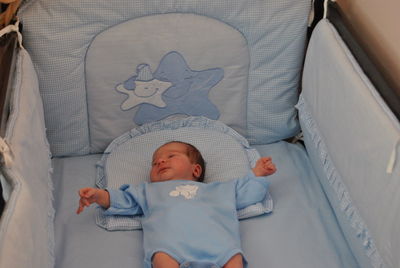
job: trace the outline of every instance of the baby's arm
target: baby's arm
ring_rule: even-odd
[[[108,191],[102,189],[92,188],[88,188],[83,188],[78,191],[80,198],[79,202],[79,206],[76,212],[78,214],[79,214],[83,211],[85,206],[89,207],[92,203],[96,203],[106,209],[109,208],[110,204],[110,197]]]
[[[259,177],[262,176],[267,176],[272,174],[276,172],[276,167],[274,163],[273,165],[272,158],[270,157],[263,157],[257,160],[255,167],[252,170],[255,176]]]

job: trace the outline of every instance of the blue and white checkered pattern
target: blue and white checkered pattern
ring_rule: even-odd
[[[24,25],[24,44],[31,55],[39,77],[41,94],[43,98],[48,137],[54,156],[84,154],[91,153],[90,130],[86,93],[85,56],[93,39],[104,30],[128,20],[149,15],[171,13],[191,13],[216,19],[231,26],[241,32],[247,41],[250,55],[247,108],[247,131],[250,144],[263,144],[286,138],[297,133],[299,128],[294,106],[297,101],[298,84],[303,60],[308,16],[311,0],[210,0],[206,1],[184,0],[154,0],[138,1],[124,0],[104,1],[38,0],[32,0],[20,9],[19,15]]]

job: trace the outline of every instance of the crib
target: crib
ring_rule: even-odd
[[[3,30],[2,34],[14,36],[16,45],[0,132],[2,162],[0,178],[5,204],[0,223],[0,267],[68,268],[83,267],[143,267],[142,233],[139,222],[129,219],[107,219],[95,206],[77,216],[78,188],[116,186],[132,174],[143,178],[148,170],[143,158],[166,139],[177,139],[193,142],[206,152],[206,161],[210,164],[209,179],[229,179],[246,171],[260,155],[271,156],[279,171],[270,176],[270,199],[239,213],[242,245],[249,268],[312,268],[393,268],[400,267],[400,171],[399,156],[400,132],[398,97],[386,99],[371,76],[367,75],[344,38],[348,33],[333,2],[307,38],[313,6],[310,0],[163,0],[114,1],[30,0],[23,3],[18,12],[19,21]]]

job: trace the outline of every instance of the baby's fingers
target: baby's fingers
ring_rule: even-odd
[[[270,161],[271,162],[267,162],[266,165],[268,167],[273,167],[276,165],[274,163]]]
[[[277,169],[276,168],[276,167],[272,162],[271,165],[269,165],[267,169],[268,169],[269,173],[271,174],[275,173]]]
[[[76,214],[79,214],[83,211],[83,207],[79,206],[76,212]]]
[[[262,161],[263,166],[267,166],[271,164],[272,164],[272,158],[270,157],[265,157],[267,158],[263,158]]]
[[[79,194],[81,198],[85,198],[88,202],[89,201],[88,205],[96,200],[96,197],[97,189],[91,188],[84,188],[79,190]]]
[[[81,197],[85,197],[87,198],[91,196],[91,194],[92,196],[94,192],[92,188],[83,188],[78,191],[78,192]]]
[[[271,162],[272,158],[270,157],[263,157],[259,159],[262,163],[264,163]]]
[[[78,214],[80,214],[84,209],[84,207],[82,203],[81,202],[80,200],[78,208],[76,212]]]

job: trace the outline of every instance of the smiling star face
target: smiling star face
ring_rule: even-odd
[[[125,88],[124,84],[119,84],[116,90],[129,96],[121,105],[121,109],[125,111],[143,103],[147,103],[159,107],[165,107],[166,105],[162,99],[162,95],[170,86],[171,88],[172,83],[158,80],[154,79],[149,81],[135,81],[136,88],[132,90],[129,90]]]

